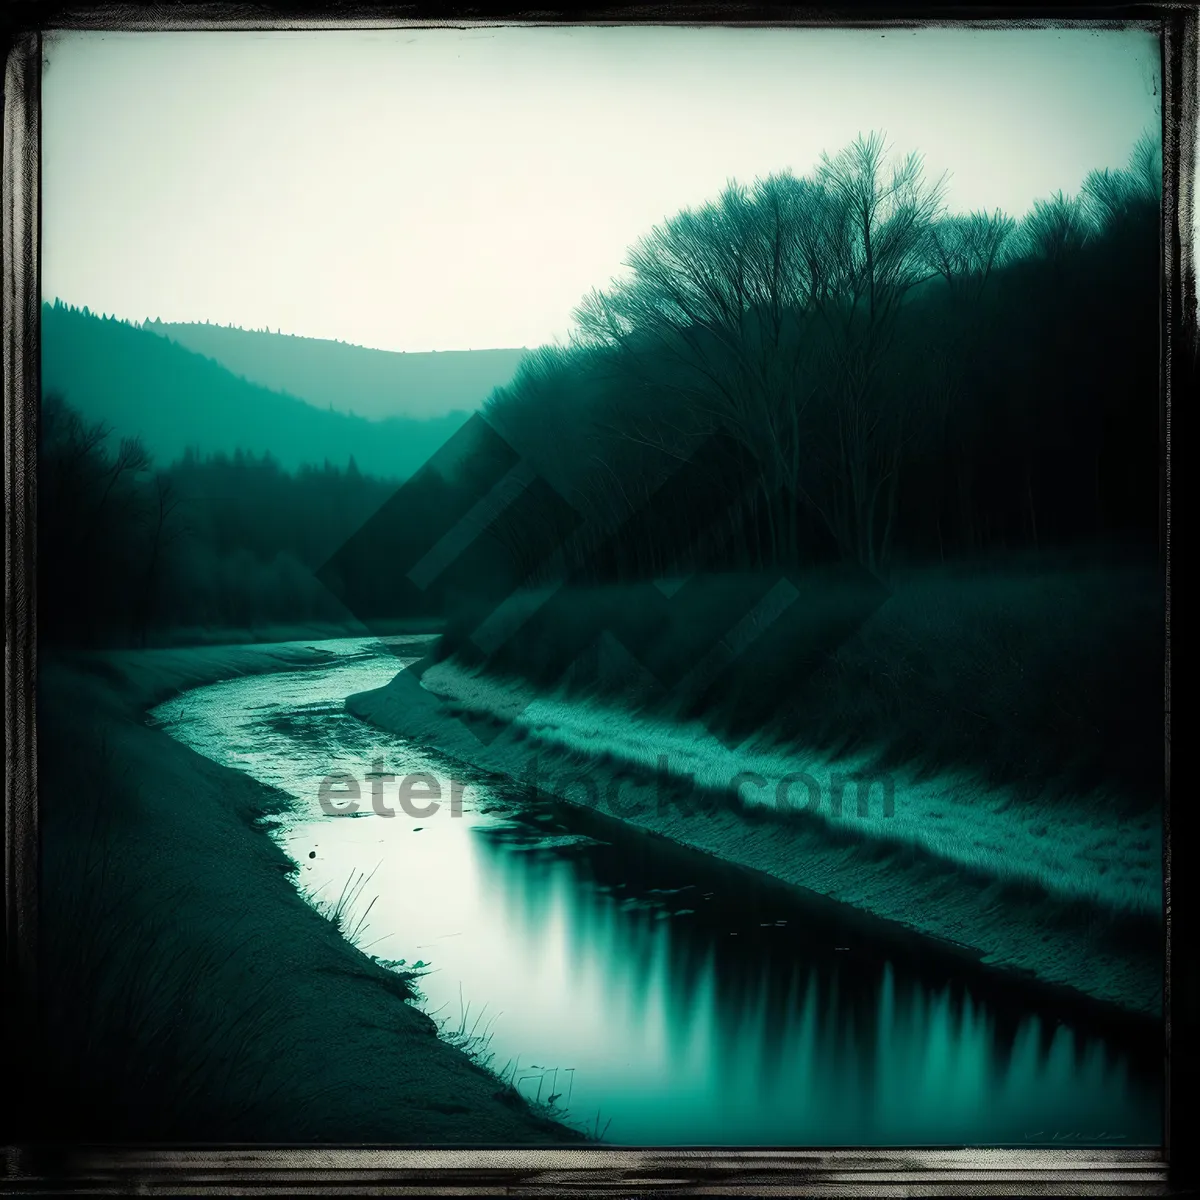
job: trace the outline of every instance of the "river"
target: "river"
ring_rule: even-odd
[[[346,695],[381,686],[422,653],[423,636],[404,639],[340,639],[316,644],[333,657],[303,669],[239,678],[189,691],[154,710],[150,720],[196,751],[295,797],[292,812],[269,822],[269,831],[298,866],[297,887],[320,908],[342,908],[341,927],[365,952],[420,971],[421,1006],[533,1100],[551,1103],[563,1119],[625,1145],[889,1146],[945,1145],[1144,1146],[1161,1144],[1161,1050],[1153,1032],[1084,1011],[1063,1017],[1053,996],[995,979],[933,949],[893,944],[845,910],[564,803],[531,802],[521,787],[457,767],[431,749],[369,727],[343,710]],[[380,783],[391,818],[373,812],[367,776],[378,765],[395,777],[423,773],[463,784],[460,817],[446,805],[428,819],[398,809],[396,783]],[[361,809],[352,817],[326,815],[317,799],[322,780],[341,770],[363,781]]]

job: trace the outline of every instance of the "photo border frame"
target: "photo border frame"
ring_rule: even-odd
[[[44,33],[59,31],[309,30],[519,24],[688,24],[897,27],[987,22],[1007,26],[1157,27],[1162,43],[1164,187],[1162,225],[1162,353],[1160,369],[1160,544],[1166,568],[1164,883],[1164,995],[1165,1124],[1162,1150],[935,1148],[724,1149],[212,1146],[180,1148],[54,1145],[22,1129],[5,1147],[0,1189],[7,1191],[191,1194],[254,1192],[403,1194],[1058,1195],[1181,1194],[1193,1179],[1196,1154],[1183,1123],[1184,1100],[1196,1083],[1195,1051],[1200,980],[1192,961],[1182,959],[1195,934],[1193,887],[1186,872],[1173,872],[1172,841],[1191,823],[1190,813],[1172,809],[1170,781],[1171,554],[1172,550],[1171,463],[1173,400],[1198,395],[1194,208],[1197,131],[1198,15],[1195,5],[1004,7],[978,5],[936,9],[675,4],[612,5],[575,11],[327,2],[324,9],[265,4],[12,4],[0,19],[0,48],[4,55],[3,129],[0,168],[0,289],[2,322],[5,566],[5,987],[2,1013],[10,1078],[21,1078],[32,1039],[21,1036],[37,1004],[38,834],[36,759],[36,449],[40,388],[40,87]]]

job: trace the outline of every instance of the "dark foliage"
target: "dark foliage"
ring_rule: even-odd
[[[529,356],[511,385],[494,393],[484,415],[581,519],[569,538],[497,511],[488,530],[531,589],[497,611],[485,588],[453,615],[437,653],[483,671],[704,722],[736,740],[757,729],[810,748],[875,751],[888,762],[984,765],[992,780],[1029,788],[1113,784],[1138,807],[1161,799],[1163,584],[1159,553],[1159,149],[1143,138],[1124,171],[1092,173],[1078,198],[1051,197],[1019,222],[998,213],[948,217],[914,157],[889,165],[882,138],[870,135],[824,163],[807,179],[778,175],[671,218],[632,248],[624,277],[582,303],[576,341]],[[780,578],[791,579],[803,599],[713,680],[688,675]],[[868,621],[859,610],[871,587],[829,585],[830,571],[857,572],[889,593]],[[505,618],[507,639],[479,638]]]
[[[269,456],[242,454],[200,457],[190,452],[168,469],[158,471],[138,439],[115,440],[105,425],[86,421],[58,395],[44,398],[39,475],[38,550],[40,636],[48,641],[81,644],[139,644],[161,629],[182,627],[249,628],[271,622],[342,621],[349,614],[312,571],[395,490],[395,483],[361,474],[352,460],[345,470],[329,464],[287,472]]]
[[[598,582],[647,578],[681,567],[750,569],[842,558],[886,576],[892,565],[1102,540],[1154,545],[1158,534],[1158,162],[1155,142],[1140,142],[1126,171],[1093,173],[1078,199],[1054,196],[1019,223],[1000,214],[943,215],[937,187],[925,182],[916,157],[889,166],[882,138],[863,138],[805,179],[776,175],[670,219],[633,247],[627,276],[583,302],[576,341],[529,356],[512,384],[493,394],[487,418],[584,518],[571,564]],[[652,528],[633,521],[614,548],[610,535],[716,439],[729,448],[729,470],[713,459],[704,478],[678,490]]]

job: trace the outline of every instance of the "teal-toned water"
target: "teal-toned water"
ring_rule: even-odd
[[[372,812],[368,774],[379,763],[387,775],[431,774],[448,796],[455,767],[432,750],[373,729],[344,712],[345,696],[384,684],[421,652],[421,639],[394,642],[391,654],[373,640],[345,639],[319,644],[335,656],[320,666],[233,680],[188,692],[151,714],[174,736],[209,757],[295,796],[295,809],[272,832],[299,867],[298,884],[329,907],[351,886],[343,925],[368,954],[425,966],[422,1006],[453,1032],[463,1030],[530,1099],[551,1102],[564,1119],[600,1132],[612,1143],[674,1145],[1156,1145],[1161,1141],[1160,1060],[1153,1032],[1077,1012],[1065,1020],[1042,992],[995,979],[931,950],[891,944],[860,917],[569,805],[531,804],[521,788],[460,769],[462,815],[409,816],[397,807],[397,783],[381,783],[390,818]],[[317,799],[322,780],[340,770],[360,780],[362,803],[355,817],[325,815]]]

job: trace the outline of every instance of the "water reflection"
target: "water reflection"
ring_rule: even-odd
[[[500,831],[480,830],[476,840],[478,870],[508,929],[537,948],[526,963],[534,976],[548,983],[544,963],[561,945],[567,986],[585,1011],[607,1008],[602,1030],[612,1050],[590,1062],[585,1098],[614,1113],[612,1137],[651,1142],[794,1144],[879,1144],[1016,1143],[1053,1137],[1152,1145],[1159,1134],[1156,1083],[1150,1070],[1131,1080],[1127,1057],[1055,1020],[1053,1016],[986,1002],[961,982],[899,969],[892,960],[859,948],[838,949],[837,931],[775,916],[780,906],[744,893],[732,907],[718,882],[707,892],[669,876],[667,893],[650,894],[644,876],[631,887],[621,846],[529,851]]]
[[[883,946],[842,910],[820,908],[770,881],[558,803],[535,804],[502,781],[470,776],[464,818],[329,818],[315,804],[319,779],[337,769],[364,777],[376,757],[397,774],[427,769],[445,779],[452,769],[430,751],[371,729],[344,713],[345,695],[387,682],[398,663],[365,643],[342,642],[329,666],[199,688],[157,712],[174,736],[297,797],[297,813],[275,830],[310,893],[335,894],[355,872],[372,872],[369,921],[359,944],[385,958],[430,964],[422,983],[427,1006],[455,1026],[487,1030],[494,1059],[530,1098],[555,1099],[574,1122],[603,1129],[615,1143],[804,1145],[1066,1144],[1156,1145],[1160,1140],[1160,1083],[1153,1039],[1075,1021],[1066,1023],[1020,988],[997,986],[938,957]]]

